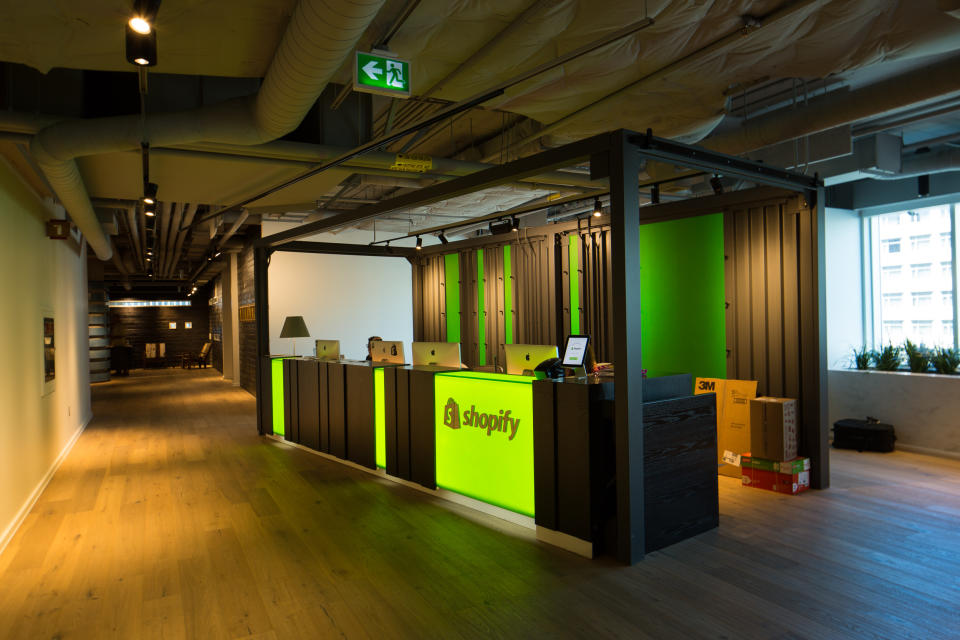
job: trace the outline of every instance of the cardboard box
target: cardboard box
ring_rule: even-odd
[[[750,400],[756,397],[757,381],[749,381],[706,378],[697,378],[695,384],[695,394],[716,393],[717,415],[718,474],[736,478],[741,478],[740,456],[751,450],[750,419]]]
[[[809,470],[796,473],[779,473],[775,471],[744,466],[742,470],[742,486],[768,490],[791,495],[795,495],[810,489],[810,474]]]
[[[797,457],[797,403],[795,399],[762,397],[750,399],[750,444],[748,448],[755,457],[778,461],[792,460]]]
[[[792,459],[787,461],[780,461],[770,460],[752,456],[752,452],[741,456],[741,467],[773,471],[778,473],[795,474],[810,470],[810,459],[805,457]]]

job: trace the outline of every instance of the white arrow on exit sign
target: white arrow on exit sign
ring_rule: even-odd
[[[375,60],[370,60],[362,69],[371,79],[375,80],[379,80],[383,70],[379,67],[379,63]]]

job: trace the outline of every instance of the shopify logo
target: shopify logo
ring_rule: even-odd
[[[512,441],[518,432],[521,420],[511,416],[511,410],[500,409],[497,413],[485,413],[477,411],[475,405],[471,405],[470,409],[460,413],[459,405],[453,398],[449,398],[444,408],[444,425],[452,429],[460,429],[462,425],[475,427],[486,430],[487,436],[491,436],[493,432],[508,434],[508,441]]]

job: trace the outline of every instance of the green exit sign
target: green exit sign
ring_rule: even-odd
[[[354,89],[359,91],[405,98],[410,96],[411,83],[410,78],[410,65],[408,61],[371,53],[357,52],[354,72]]]

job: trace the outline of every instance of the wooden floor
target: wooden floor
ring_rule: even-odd
[[[145,371],[93,388],[95,417],[0,559],[0,638],[495,638],[566,637],[603,638],[960,638],[960,463],[904,453],[886,455],[833,452],[833,489],[790,497],[740,487],[736,481],[721,477],[721,528],[651,555],[635,567],[586,560],[532,540],[526,529],[468,512],[406,487],[256,436],[253,398],[219,380],[215,371]]]

